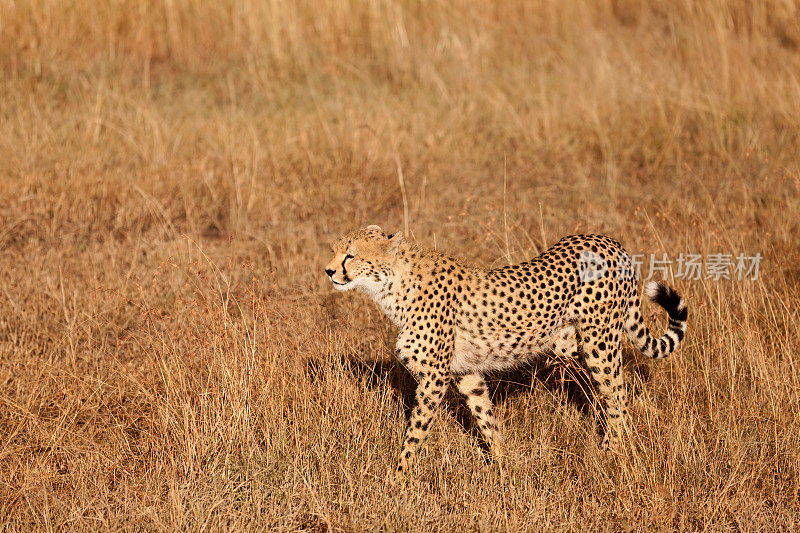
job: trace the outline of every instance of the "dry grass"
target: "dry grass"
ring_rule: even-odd
[[[0,528],[8,529],[205,528],[452,530],[790,529],[800,522],[800,371],[798,325],[800,269],[800,5],[792,0],[672,1],[323,1],[319,2],[7,0],[0,3]],[[491,265],[526,258],[567,232],[590,231],[615,235],[633,252],[760,252],[765,258],[757,282],[672,280],[692,305],[689,338],[680,353],[645,374],[631,417],[636,433],[624,455],[601,453],[591,414],[577,408],[556,388],[534,378],[528,392],[503,393],[500,410],[507,438],[509,478],[502,480],[449,410],[442,410],[407,488],[388,488],[383,478],[396,459],[404,425],[401,376],[390,363],[389,327],[373,304],[356,294],[333,294],[322,272],[332,237],[368,222],[410,230],[418,240]],[[650,324],[663,328],[664,318],[651,308]]]

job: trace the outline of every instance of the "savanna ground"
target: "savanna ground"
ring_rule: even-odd
[[[797,2],[581,0],[320,2],[5,0],[0,5],[0,523],[3,529],[103,529],[462,530],[791,529],[800,521],[800,315],[800,6]],[[633,253],[762,253],[758,281],[668,279],[686,297],[691,309],[688,339],[680,351],[657,366],[631,356],[633,435],[620,453],[601,452],[591,408],[574,401],[565,369],[495,377],[507,447],[507,478],[484,461],[475,434],[459,425],[458,401],[442,409],[409,483],[395,488],[384,483],[402,441],[406,376],[391,363],[391,329],[376,307],[359,294],[334,294],[322,271],[332,240],[345,231],[371,223],[404,230],[419,241],[491,266],[531,257],[568,232],[602,232],[620,239]],[[647,306],[648,323],[656,332],[666,325],[663,312]]]

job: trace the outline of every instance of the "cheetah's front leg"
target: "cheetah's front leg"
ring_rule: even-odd
[[[400,332],[397,341],[397,358],[414,376],[417,382],[415,405],[411,412],[402,450],[395,473],[395,480],[401,480],[412,464],[418,449],[428,432],[436,410],[443,398],[450,381],[449,362],[453,346],[452,329],[444,328],[441,320],[434,319],[423,323],[421,327],[413,327]],[[422,311],[420,316],[426,316]]]
[[[502,461],[502,437],[496,421],[492,402],[489,396],[488,388],[483,376],[478,373],[453,376],[454,381],[460,393],[465,396],[467,403],[476,421],[478,427],[495,460]]]
[[[416,392],[416,404],[411,413],[402,450],[396,470],[395,479],[401,479],[409,469],[417,453],[418,449],[428,432],[436,410],[442,400],[449,382],[447,373],[436,370],[420,372]]]

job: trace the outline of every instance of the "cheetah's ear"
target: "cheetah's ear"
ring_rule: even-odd
[[[395,232],[397,233],[386,235],[389,240],[389,251],[395,251],[399,244],[403,242],[403,236],[402,232]]]
[[[366,226],[365,230],[371,231],[373,230],[378,231],[382,231],[381,227],[377,225],[371,225],[367,227]]]

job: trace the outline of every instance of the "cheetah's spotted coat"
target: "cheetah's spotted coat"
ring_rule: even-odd
[[[661,338],[653,338],[643,322],[635,276],[625,274],[624,267],[629,256],[617,241],[601,235],[574,235],[563,238],[536,258],[516,265],[491,269],[471,266],[453,258],[403,240],[402,234],[387,235],[376,225],[346,235],[334,245],[334,257],[324,270],[339,291],[357,288],[370,295],[399,330],[395,354],[417,379],[416,404],[411,414],[397,470],[399,476],[408,469],[451,380],[463,394],[485,440],[496,457],[501,455],[501,439],[483,375],[488,371],[509,368],[543,352],[555,351],[583,360],[601,398],[605,429],[604,444],[617,442],[624,431],[627,408],[627,394],[622,375],[621,342],[625,332],[639,351],[650,358],[664,358],[677,348],[684,336],[688,311],[679,295],[665,284],[650,282],[646,294],[669,313],[669,328]],[[600,260],[606,270],[586,270]]]

